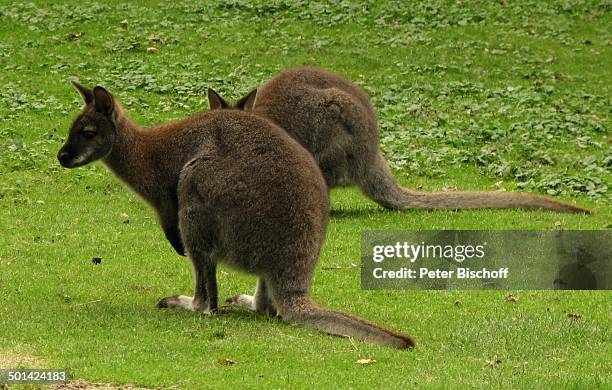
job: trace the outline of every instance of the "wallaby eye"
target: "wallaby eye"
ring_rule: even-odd
[[[91,139],[95,137],[96,133],[93,131],[84,131],[81,133],[83,137],[87,139]]]
[[[89,139],[90,139],[94,138],[96,134],[95,127],[91,126],[85,126],[81,132],[81,134],[84,138]]]

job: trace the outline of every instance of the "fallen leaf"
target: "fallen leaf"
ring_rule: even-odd
[[[572,320],[577,321],[582,319],[582,316],[580,314],[572,313],[567,313],[566,317]]]
[[[149,47],[145,50],[149,53],[155,53],[159,51],[159,49],[154,47]]]
[[[506,301],[509,302],[516,302],[518,301],[518,297],[513,294],[508,294],[505,298]]]
[[[158,36],[151,36],[148,38],[150,42],[155,43],[164,43],[164,39]]]
[[[486,365],[490,367],[497,368],[501,362],[501,360],[497,359],[494,359],[490,360],[486,360]]]
[[[461,300],[458,300],[458,299],[454,301],[454,305],[456,306],[460,306],[462,304]]]
[[[129,215],[126,213],[120,213],[120,217],[123,219],[123,223],[126,224],[128,224],[130,222],[129,219]]]
[[[218,363],[221,365],[230,366],[235,364],[235,361],[227,357],[221,357],[218,359]]]
[[[129,26],[129,23],[127,19],[125,19],[123,20],[119,23],[121,27],[126,28]]]
[[[356,361],[357,364],[364,365],[371,365],[377,362],[375,361],[377,360],[370,358],[368,359],[360,359]]]
[[[75,40],[81,38],[84,34],[84,32],[71,32],[66,35],[66,38],[70,40]]]

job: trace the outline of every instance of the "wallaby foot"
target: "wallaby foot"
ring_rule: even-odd
[[[236,295],[231,297],[225,301],[229,304],[247,308],[254,311],[276,317],[277,311],[270,297],[266,284],[262,279],[258,279],[258,282],[254,296],[243,294]]]
[[[200,312],[206,314],[213,314],[216,312],[216,308],[207,307],[207,305],[195,302],[194,298],[192,297],[181,295],[176,295],[163,298],[159,301],[157,306],[160,308],[182,308],[187,310]]]
[[[255,309],[255,301],[254,296],[250,295],[242,294],[240,294],[227,298],[225,302],[228,304],[232,305],[246,308],[254,311]]]
[[[261,313],[266,314],[272,317],[275,317],[277,313],[273,305],[260,305],[259,309],[255,297],[251,295],[239,294],[226,299],[226,303],[235,306],[243,307],[248,309],[254,311]]]

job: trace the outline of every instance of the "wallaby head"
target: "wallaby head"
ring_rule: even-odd
[[[58,153],[57,157],[62,166],[69,168],[79,167],[105,157],[111,152],[116,136],[117,121],[120,111],[112,95],[102,87],[98,86],[92,89],[87,88],[74,81],[73,85],[83,98],[85,105],[70,127],[68,137],[65,143]]]
[[[211,110],[218,109],[235,109],[248,111],[252,111],[255,101],[257,92],[257,88],[253,90],[246,95],[240,99],[233,105],[228,104],[224,98],[220,96],[217,92],[210,88],[209,87],[208,92],[209,105]]]

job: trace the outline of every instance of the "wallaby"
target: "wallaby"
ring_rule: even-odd
[[[431,193],[412,191],[399,186],[391,172],[379,148],[379,134],[375,111],[367,95],[360,87],[336,74],[319,68],[301,67],[287,69],[238,101],[233,107],[253,112],[271,120],[285,130],[313,155],[321,170],[329,187],[357,185],[364,194],[385,208],[401,210],[408,209],[450,209],[505,208],[545,209],[559,212],[590,213],[588,209],[536,195],[512,192],[439,192]],[[231,107],[221,96],[212,91],[209,95],[210,109]]]
[[[329,207],[328,190],[312,156],[276,125],[254,114],[237,110],[220,110],[202,113],[187,119],[143,129],[129,119],[116,99],[101,86],[89,89],[75,82],[75,86],[85,101],[84,108],[71,125],[67,140],[56,156],[63,167],[75,168],[100,159],[112,171],[156,210],[167,236],[179,253],[186,251],[192,261],[195,275],[195,297],[173,296],[160,299],[158,306],[163,308],[178,307],[211,314],[218,309],[216,265],[220,262],[258,276],[255,296],[241,295],[230,298],[230,302],[264,313],[277,314],[287,323],[304,325],[334,335],[349,336],[402,349],[414,346],[414,341],[409,337],[348,314],[320,308],[312,303],[309,296],[313,274],[325,236]]]

